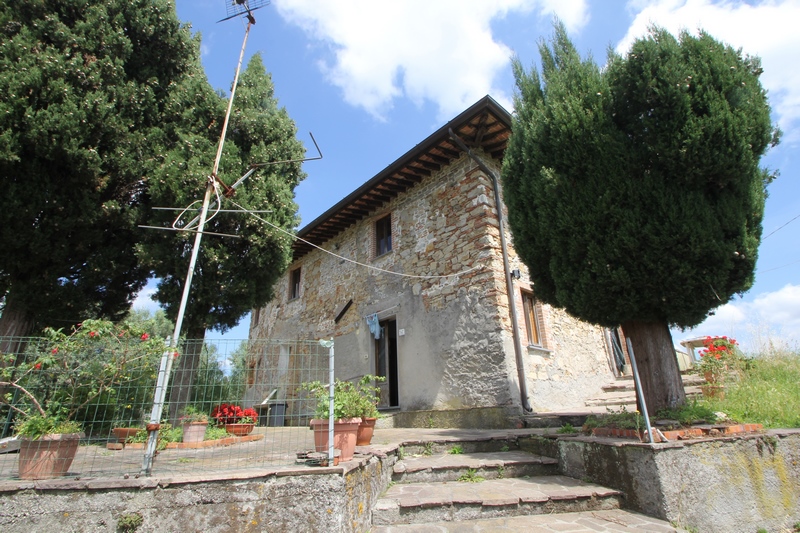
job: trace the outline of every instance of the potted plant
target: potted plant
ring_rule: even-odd
[[[131,376],[142,374],[137,369],[148,366],[160,356],[163,346],[161,340],[150,340],[149,335],[117,326],[107,321],[87,320],[67,334],[60,330],[46,329],[44,341],[31,346],[25,354],[3,355],[0,370],[0,386],[14,389],[15,393],[0,398],[16,414],[15,431],[20,436],[19,474],[22,479],[44,479],[64,475],[73,463],[83,431],[108,432],[107,422],[96,416],[97,412],[113,410],[113,405],[108,399],[116,397],[116,389],[124,385],[130,385]]]
[[[696,363],[694,368],[695,372],[703,375],[707,383],[701,387],[705,396],[711,397],[724,398],[724,383],[728,376],[738,371],[741,367],[742,357],[739,353],[737,340],[723,336],[713,337],[709,336],[703,341],[704,349],[700,351],[700,360]]]
[[[186,443],[197,443],[203,441],[208,424],[208,416],[193,406],[187,406],[184,411],[183,415],[179,419],[183,432],[182,442]]]
[[[252,408],[243,409],[240,405],[226,404],[221,404],[212,410],[212,418],[214,418],[218,426],[224,427],[227,432],[236,436],[245,436],[252,432],[258,417],[257,412]]]
[[[366,446],[370,444],[378,417],[380,416],[377,407],[380,396],[380,388],[374,385],[375,382],[383,382],[387,378],[380,376],[366,375],[357,383],[356,388],[360,396],[360,409],[359,416],[361,419],[357,434],[356,446]]]
[[[334,428],[334,448],[340,450],[340,460],[345,461],[352,459],[355,449],[358,427],[361,421],[359,415],[363,410],[363,398],[354,384],[348,381],[335,380],[334,385],[334,404],[333,408]],[[314,432],[316,452],[328,452],[329,444],[328,440],[329,432],[329,386],[318,381],[303,383],[300,389],[310,392],[316,400],[315,417],[310,422],[310,427]]]

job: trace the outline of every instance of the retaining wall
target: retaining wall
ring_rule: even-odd
[[[752,532],[762,528],[772,532],[793,530],[794,525],[800,522],[800,430],[775,430],[759,435],[681,441],[656,444],[626,443],[617,439],[578,437],[559,440],[559,461],[563,474],[624,491],[626,506],[652,516],[706,533]]]

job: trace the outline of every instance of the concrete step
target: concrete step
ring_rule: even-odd
[[[419,524],[505,517],[513,516],[618,509],[622,498],[622,492],[564,476],[553,475],[468,482],[468,481],[398,484],[391,486],[373,508],[372,520],[373,526],[385,526],[397,524]]]
[[[585,406],[592,408],[604,407],[617,408],[625,407],[627,410],[636,409],[635,383],[631,376],[622,376],[607,384],[602,387],[603,393],[599,396],[585,400]],[[706,382],[703,377],[696,374],[681,374],[685,392],[688,397],[700,396],[702,393],[700,386]]]
[[[560,533],[566,532],[575,533],[620,533],[624,532],[655,533],[677,533],[685,530],[675,528],[667,522],[632,512],[618,509],[566,513],[492,518],[455,521],[446,521],[424,524],[404,524],[376,526],[371,529],[371,533],[444,533],[497,532],[519,533],[523,532]]]
[[[633,378],[630,376],[623,376],[603,386],[602,389],[605,392],[620,392],[624,391],[635,392],[635,384]],[[682,380],[685,387],[699,386],[705,383],[705,379],[701,376],[696,374],[682,374]]]
[[[417,483],[458,481],[460,477],[479,476],[485,479],[497,479],[530,476],[539,476],[554,475],[558,473],[558,461],[554,458],[535,455],[522,451],[507,451],[509,452],[452,454],[446,453],[427,456],[408,456],[394,465],[392,480],[397,483]]]

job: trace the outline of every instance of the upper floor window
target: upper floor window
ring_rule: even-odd
[[[378,256],[388,253],[392,250],[392,228],[391,213],[375,222],[375,255]]]
[[[522,297],[527,336],[528,340],[528,345],[543,346],[540,329],[540,315],[539,308],[533,294],[526,291],[522,291]]]
[[[301,268],[299,267],[290,272],[289,283],[289,300],[295,299],[300,297],[301,277]]]

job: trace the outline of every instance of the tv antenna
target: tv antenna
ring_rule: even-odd
[[[208,220],[208,213],[212,195],[216,197],[216,206],[217,212],[221,211],[222,199],[219,194],[220,189],[226,198],[230,198],[238,187],[251,175],[264,166],[282,163],[298,162],[323,158],[319,148],[312,134],[312,139],[319,153],[318,157],[296,160],[268,162],[251,165],[250,169],[229,188],[218,176],[219,167],[236,90],[247,43],[251,28],[256,22],[252,12],[269,4],[269,0],[224,0],[226,7],[226,17],[219,22],[242,16],[247,20],[246,28],[215,158],[212,171],[208,177],[206,189],[199,215],[185,225],[180,223],[181,214],[171,228],[156,228],[191,231],[195,233],[195,237],[184,287],[173,334],[161,360],[150,419],[147,425],[148,438],[143,459],[141,474],[150,475],[155,454],[160,422],[170,376],[184,317],[189,297],[193,276],[205,225]],[[194,203],[181,211],[185,212],[194,209]]]

